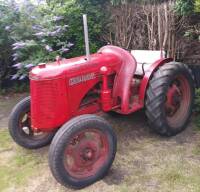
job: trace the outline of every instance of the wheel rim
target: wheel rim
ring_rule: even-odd
[[[86,129],[88,130],[81,131],[75,134],[72,138],[68,143],[65,149],[64,161],[64,165],[66,170],[72,177],[76,178],[81,179],[95,175],[102,167],[108,158],[109,146],[107,135],[96,129]]]
[[[44,132],[38,131],[33,131],[33,129],[31,127],[31,119],[30,110],[25,110],[27,111],[22,112],[19,119],[19,123],[20,133],[26,138],[34,140],[39,140],[43,139],[49,135],[49,134]]]
[[[169,125],[174,128],[177,128],[183,125],[184,124],[186,119],[187,119],[188,113],[189,111],[188,110],[190,106],[191,98],[191,91],[189,83],[186,77],[182,75],[178,75],[178,76],[174,78],[174,79],[170,85],[167,92],[167,97],[165,105],[165,112]]]

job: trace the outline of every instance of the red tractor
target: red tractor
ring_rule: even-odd
[[[162,53],[155,61],[150,63],[144,62],[142,63],[138,60],[145,60],[149,52],[152,57],[155,52],[150,52],[133,51],[132,54],[121,48],[109,45],[102,48],[96,53],[91,55],[89,53],[87,37],[87,27],[85,24],[85,33],[87,56],[83,56],[70,59],[63,59],[57,58],[57,61],[51,63],[41,64],[31,70],[29,77],[30,79],[30,97],[25,98],[15,106],[11,114],[9,122],[9,132],[16,143],[25,148],[32,149],[43,147],[51,142],[49,153],[49,165],[53,175],[62,185],[77,188],[81,188],[87,186],[104,177],[111,166],[115,157],[117,145],[117,140],[114,132],[110,124],[100,116],[93,115],[101,111],[106,112],[113,112],[125,115],[135,112],[141,109],[145,108],[150,127],[159,134],[165,136],[173,136],[185,129],[192,113],[192,108],[194,100],[194,84],[192,75],[190,69],[184,64],[175,62],[170,58],[164,58]]]

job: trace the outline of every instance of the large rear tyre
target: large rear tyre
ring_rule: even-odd
[[[55,134],[55,132],[35,132],[31,129],[30,106],[30,97],[26,97],[15,106],[12,111],[9,120],[9,124],[8,126],[10,135],[17,144],[25,148],[30,149],[35,149],[40,148],[49,144]]]
[[[64,125],[58,131],[54,138],[50,147],[49,154],[49,165],[53,175],[58,182],[67,187],[70,187],[78,189],[85,187],[104,177],[111,166],[115,157],[116,151],[116,137],[114,132],[110,125],[106,121],[100,117],[93,115],[82,115],[71,120]]]
[[[192,74],[190,69],[184,64],[175,62],[171,62],[162,66],[154,73],[152,78],[150,81],[148,89],[147,89],[145,105],[146,107],[146,113],[149,123],[150,127],[159,134],[165,136],[171,136],[175,135],[179,133],[185,129],[188,123],[191,116],[194,102],[194,83]]]

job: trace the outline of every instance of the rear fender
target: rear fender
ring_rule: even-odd
[[[173,59],[171,58],[164,58],[166,59],[162,59],[158,60],[150,66],[148,70],[146,71],[144,76],[141,82],[140,88],[139,91],[139,101],[141,106],[144,107],[144,104],[146,92],[149,84],[150,79],[152,78],[153,74],[158,68],[166,63],[173,61]]]

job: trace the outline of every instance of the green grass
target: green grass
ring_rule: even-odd
[[[192,153],[195,155],[200,156],[200,144],[199,144],[193,148]]]
[[[0,148],[1,149],[0,156],[1,156],[0,161],[0,191],[3,191],[10,188],[17,187],[17,188],[21,186],[25,185],[29,178],[34,176],[35,173],[37,173],[39,164],[42,164],[42,159],[31,151],[25,150],[15,145],[11,139],[7,130],[1,130],[0,133],[0,139],[1,143]]]
[[[145,120],[141,117],[136,117],[134,116],[117,118],[108,117],[110,122],[115,129],[118,139],[118,145],[117,154],[111,171],[107,177],[86,188],[79,191],[84,192],[98,191],[111,192],[185,192],[200,192],[200,186],[200,117],[197,117],[199,124],[194,125],[194,123],[188,126],[187,130],[177,136],[169,138],[163,138],[157,135],[148,133],[147,129],[144,127],[144,123],[139,122]],[[71,192],[72,190],[60,186],[51,175],[48,165],[47,160],[48,153],[46,148],[32,151],[23,149],[14,143],[10,136],[6,128],[7,124],[7,111],[10,111],[13,105],[19,100],[19,96],[15,96],[5,101],[0,99],[0,114],[3,115],[3,121],[0,120],[0,126],[3,126],[0,130],[0,192],[10,192],[14,191],[21,192],[33,190],[39,192],[50,191],[61,192]]]
[[[0,152],[2,150],[6,150],[12,147],[12,141],[10,135],[8,134],[8,130],[4,129],[1,130],[0,128]]]

